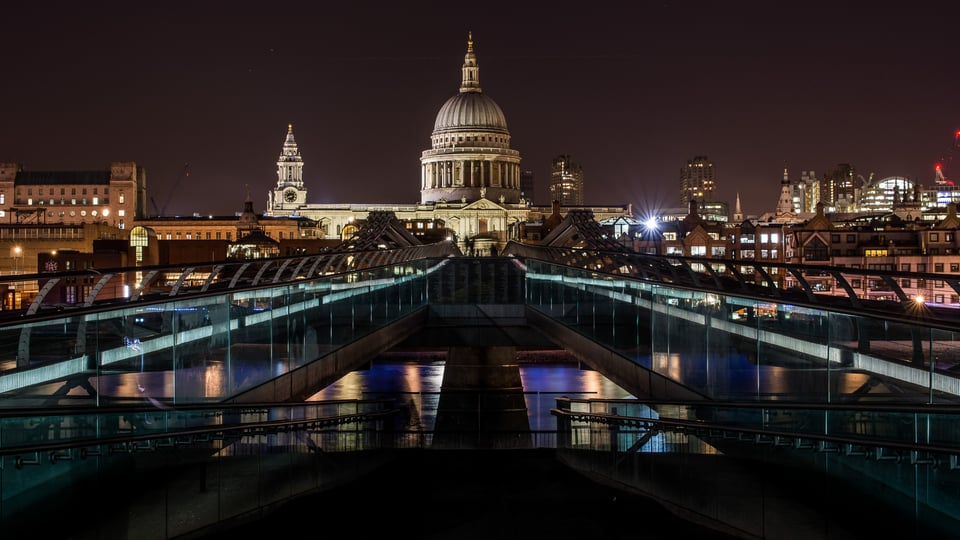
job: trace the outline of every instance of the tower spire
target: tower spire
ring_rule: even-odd
[[[778,203],[776,209],[776,215],[782,215],[789,214],[794,212],[793,198],[788,173],[785,161],[784,166],[784,170],[783,179],[781,183],[781,191]]]
[[[740,192],[738,191],[736,195],[735,210],[733,217],[733,221],[736,223],[739,223],[743,221],[743,215],[741,207]]]
[[[303,187],[303,179],[302,175],[303,163],[293,132],[292,123],[290,123],[285,138],[277,163],[277,170],[278,174],[277,185],[277,189],[281,189],[287,186],[294,186],[299,189]]]
[[[472,30],[468,34],[468,39],[467,50],[462,68],[462,78],[460,90],[461,93],[472,92],[482,92],[479,82],[479,71],[473,45]]]

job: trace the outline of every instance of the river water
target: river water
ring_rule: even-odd
[[[433,429],[444,373],[444,360],[434,355],[426,354],[419,356],[386,354],[374,361],[369,368],[352,372],[310,397],[310,401],[357,399],[373,399],[385,397],[400,397],[416,415],[409,427],[429,430]],[[531,429],[535,431],[551,431],[556,429],[556,419],[549,411],[556,406],[557,397],[608,399],[633,398],[631,394],[596,371],[581,368],[570,356],[559,352],[548,351],[535,353],[536,361],[526,362],[520,361],[519,368]]]

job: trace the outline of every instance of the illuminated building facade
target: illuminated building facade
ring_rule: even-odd
[[[570,155],[561,155],[553,159],[551,169],[550,190],[551,200],[559,202],[563,206],[569,206],[582,205],[584,200],[584,180],[582,167],[572,159]]]
[[[303,160],[295,140],[292,125],[290,123],[277,163],[277,181],[273,190],[268,193],[268,201],[267,208],[294,209],[306,202],[307,191],[303,181]]]
[[[85,223],[105,223],[121,229],[128,228],[133,221],[143,217],[146,205],[146,170],[133,162],[113,162],[108,170],[78,171],[28,171],[14,163],[0,163],[0,219],[5,218],[9,223],[78,225]]]
[[[821,186],[821,199],[827,208],[840,212],[847,212],[854,211],[859,194],[855,167],[849,164],[842,163],[826,175]]]
[[[714,164],[705,156],[697,156],[687,162],[680,170],[680,199],[681,205],[686,206],[693,200],[702,202],[714,200],[716,181]]]

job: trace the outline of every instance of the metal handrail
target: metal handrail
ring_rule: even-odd
[[[878,451],[883,449],[943,456],[949,461],[951,470],[957,468],[960,452],[958,448],[911,442],[903,442],[849,437],[833,435],[727,425],[684,420],[647,418],[600,413],[580,412],[561,409],[551,409],[551,413],[574,421],[624,427],[638,427],[664,432],[689,433],[693,432],[699,436],[722,436],[727,433],[750,436],[746,438],[734,437],[741,441],[751,441],[761,444],[776,444],[787,438],[793,442],[788,445],[797,448],[807,448],[812,446],[803,446],[800,441],[813,441],[835,445],[818,448],[838,449],[844,447],[872,448]]]
[[[854,315],[872,315],[907,323],[954,330],[960,328],[960,310],[918,303],[908,298],[896,282],[901,279],[942,281],[955,290],[960,290],[960,275],[882,270],[872,270],[786,263],[644,254],[630,251],[612,251],[541,246],[510,242],[504,250],[503,255],[585,270],[598,275],[656,283],[671,287],[740,297],[767,302],[782,303]],[[815,293],[804,280],[798,280],[800,287],[788,289],[748,282],[736,268],[744,265],[768,268],[777,268],[796,276],[825,273],[838,281],[837,291],[843,291],[847,296]],[[877,300],[864,293],[861,297],[850,284],[851,278],[879,279],[895,293],[899,300]]]

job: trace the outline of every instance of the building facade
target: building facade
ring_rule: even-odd
[[[688,205],[692,199],[701,203],[713,201],[715,197],[716,180],[715,175],[715,165],[705,156],[696,156],[685,164],[680,170],[680,199],[682,207]]]
[[[552,162],[551,169],[550,190],[551,200],[559,202],[561,206],[576,206],[584,204],[584,179],[581,165],[575,162],[570,155],[559,155]]]
[[[133,221],[144,217],[146,206],[146,171],[134,162],[113,162],[108,170],[78,171],[27,171],[17,163],[0,163],[0,222],[24,224],[52,224],[75,225],[86,223],[104,223],[121,229],[128,228]]]

